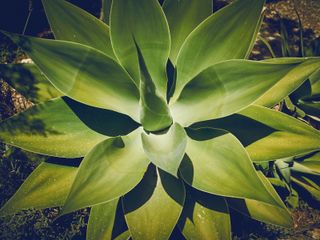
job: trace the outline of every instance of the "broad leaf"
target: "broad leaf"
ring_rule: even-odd
[[[142,142],[144,150],[149,159],[158,167],[167,172],[177,177],[177,172],[184,155],[187,142],[187,136],[184,129],[178,124],[174,123],[166,133],[158,134],[151,134],[142,133]]]
[[[72,166],[66,166],[47,162],[43,162],[38,166],[24,182],[18,190],[14,195],[2,208],[0,212],[1,216],[12,214],[18,211],[31,208],[40,209],[44,208],[60,206],[64,204],[73,181],[76,175],[77,168]]]
[[[51,40],[29,37],[5,33],[26,52],[54,86],[64,94],[76,100],[92,106],[98,107],[115,111],[129,115],[136,120],[139,121],[139,93],[137,88],[131,78],[119,64],[106,55],[90,47],[76,43],[55,40]]]
[[[85,157],[81,163],[79,170],[67,200],[63,208],[63,214],[67,213],[86,207],[108,202],[109,201],[120,197],[128,192],[138,184],[142,178],[148,166],[149,162],[144,153],[141,145],[140,130],[137,130],[127,136],[108,139],[99,144],[88,154]]]
[[[180,171],[183,178],[188,184],[202,191],[217,195],[240,198],[246,198],[261,201],[273,205],[278,205],[259,178],[249,157],[242,145],[233,135],[223,130],[208,128],[200,129],[187,131],[189,136],[186,151],[186,155],[181,164]]]
[[[120,202],[118,198],[111,201],[91,207],[87,229],[86,238],[88,240],[95,240],[114,239],[118,240],[125,239],[129,239],[130,234],[126,225],[125,220],[123,214],[121,200]]]
[[[184,86],[192,79],[203,70],[212,65],[218,62],[231,59],[241,59],[246,57],[248,52],[251,51],[252,40],[256,38],[257,27],[260,23],[260,16],[264,4],[264,0],[257,0],[253,1],[249,0],[238,0],[212,15],[199,25],[188,37],[181,48],[177,60],[177,75],[176,90],[173,99],[174,100],[179,96]]]
[[[157,169],[153,166],[151,166],[146,173],[139,185],[126,195],[123,197],[123,204],[126,221],[133,239],[142,239],[167,240],[171,234],[179,218],[183,207],[185,196],[185,190],[182,181],[175,178],[168,174]]]
[[[271,107],[278,103],[287,96],[295,90],[311,75],[320,68],[320,58],[311,58],[307,60],[305,59],[301,59],[301,63],[295,68],[290,71],[284,76],[283,76],[281,80],[271,88],[262,96],[258,100],[255,104]],[[267,62],[276,63],[280,60],[282,64],[286,62],[290,63],[291,59],[283,59],[285,60],[277,59],[273,59],[271,62],[270,60]]]
[[[210,127],[224,129],[230,132],[238,138],[245,147],[250,156],[253,161],[265,161],[278,159],[295,156],[308,153],[320,149],[320,133],[310,126],[300,121],[280,112],[276,111],[260,106],[253,105],[238,113],[225,118],[199,123],[191,126],[195,128],[204,127]]]
[[[99,111],[94,108],[87,108],[78,104],[67,98],[58,98],[53,100],[37,105],[0,123],[0,138],[2,142],[33,152],[41,154],[59,157],[72,158],[82,157],[94,147],[98,143],[107,138],[107,136],[100,134],[89,127],[77,117],[77,111],[73,111],[72,108],[84,111],[92,116]],[[98,128],[105,122],[101,122],[94,127]],[[90,118],[87,117],[88,126],[90,124]]]
[[[247,216],[252,218],[266,223],[278,225],[283,227],[292,228],[293,226],[293,220],[291,215],[282,201],[266,177],[260,172],[258,172],[259,177],[264,183],[266,187],[272,195],[277,202],[278,202],[280,207],[249,199],[239,200],[241,199],[228,199],[228,205],[232,208]]]
[[[302,165],[309,168],[313,171],[320,173],[320,152],[315,152],[317,153],[312,154],[306,158],[301,162],[299,163]]]
[[[116,59],[114,55],[113,50],[111,44],[109,33],[109,27],[101,21],[84,10],[73,5],[65,0],[42,0],[43,5],[52,31],[54,35],[57,40],[63,40],[80,43],[94,48],[103,52],[112,58]]]
[[[14,88],[21,94],[28,99],[35,103],[43,102],[62,95],[63,94],[54,88],[54,87],[38,69],[35,64],[0,64],[0,77],[2,78]]]
[[[158,91],[152,80],[146,65],[139,46],[135,42],[137,50],[139,62],[139,67],[141,76],[140,89],[140,106],[141,104],[140,113],[140,121],[144,128],[149,131],[157,131],[162,130],[168,127],[172,124],[172,120],[169,109],[164,97],[161,96]]]
[[[226,202],[224,198],[194,190],[191,190],[187,195],[185,205],[182,214],[181,218],[179,221],[179,226],[184,236],[188,240],[194,240],[211,239],[222,240],[231,239],[231,225],[228,207]]]
[[[166,68],[166,64],[169,56],[170,46],[170,37],[168,25],[161,7],[157,0],[141,0],[137,1],[127,0],[114,0],[112,4],[110,20],[111,32],[111,39],[114,50],[117,57],[121,63],[126,69],[138,85],[140,79],[138,58],[135,43],[135,41],[140,48],[148,70],[153,81],[160,94],[164,97],[166,96],[166,87],[167,83]]]
[[[203,71],[187,84],[184,88],[176,103],[173,104],[171,110],[176,121],[187,126],[195,122],[223,117],[239,111],[251,104],[255,101],[282,78],[286,74],[297,66],[297,63],[289,64],[278,64],[258,62],[243,60],[231,60],[219,63],[212,66]],[[192,107],[192,114],[189,113]]]
[[[170,59],[174,65],[176,63],[176,59],[178,55],[179,51],[187,36],[205,19],[212,14],[213,1],[211,0],[165,0],[163,4],[163,9],[166,15],[167,20],[169,25],[171,36],[171,46]]]

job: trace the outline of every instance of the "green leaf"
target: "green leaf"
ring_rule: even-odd
[[[116,59],[112,48],[109,33],[109,27],[101,21],[87,12],[73,5],[65,0],[42,0],[43,5],[52,31],[54,35],[57,40],[63,40],[80,43],[94,48],[103,52],[113,59]]]
[[[14,146],[36,153],[58,157],[73,158],[81,157],[85,155],[97,144],[108,137],[98,133],[87,126],[84,122],[80,120],[76,113],[69,107],[78,104],[67,98],[58,98],[47,102],[39,104],[0,123],[0,140],[5,143]],[[88,110],[84,109],[87,113],[94,114],[97,112],[94,108]]]
[[[236,136],[245,147],[250,156],[253,161],[267,161],[305,154],[320,149],[320,133],[310,126],[300,121],[280,112],[276,111],[260,106],[252,105],[237,114],[224,118],[195,124],[191,128],[208,127],[224,129]]]
[[[174,100],[179,96],[184,86],[192,79],[202,71],[208,67],[218,62],[231,59],[241,59],[246,57],[251,48],[253,39],[256,39],[257,27],[260,23],[260,17],[265,0],[259,0],[254,1],[248,0],[238,0],[217,12],[212,15],[199,25],[187,38],[180,50],[177,60],[177,73],[176,90],[173,99]]]
[[[140,48],[148,70],[157,90],[158,90],[162,97],[166,96],[167,79],[166,72],[166,64],[169,56],[170,48],[170,35],[167,21],[160,5],[157,0],[141,0],[137,1],[127,0],[114,0],[112,4],[110,20],[111,34],[111,39],[115,54],[121,63],[129,73],[138,85],[140,78],[138,56],[134,40]]]
[[[315,188],[308,183],[304,178],[298,178],[292,177],[291,179],[294,183],[303,188],[310,194],[313,199],[319,202],[320,202],[320,190]]]
[[[54,87],[38,69],[35,64],[0,64],[0,76],[21,94],[28,99],[35,103],[39,103],[61,96],[62,94],[54,88]]]
[[[13,214],[18,211],[31,208],[40,209],[59,206],[63,205],[67,197],[67,195],[71,187],[73,181],[76,175],[77,169],[76,167],[50,163],[48,162],[43,162],[38,166],[24,182],[18,190],[14,195],[2,208],[0,212],[1,216]]]
[[[29,37],[25,37],[20,35],[5,33],[7,35],[25,51],[54,86],[64,94],[76,100],[92,106],[111,110],[126,114],[139,121],[139,91],[130,77],[120,65],[106,55],[90,47],[76,43],[55,40],[51,40]]]
[[[296,67],[297,63],[289,64],[278,64],[259,62],[244,60],[228,60],[230,61],[221,62],[210,67],[205,70],[198,75],[185,86],[176,103],[172,103],[171,110],[175,120],[184,126],[188,126],[193,123],[201,121],[224,117],[241,110],[254,102],[276,83],[287,73]],[[192,108],[192,114],[189,113]]]
[[[313,171],[320,173],[320,152],[317,152],[315,153],[310,156],[309,156],[303,160],[300,164],[306,167],[307,167]]]
[[[311,75],[318,69],[320,68],[320,58],[311,58],[309,59],[303,58],[298,66],[287,73],[286,75],[282,76],[282,79],[265,93],[264,95],[259,98],[256,104],[271,107],[278,103],[295,90]],[[272,61],[269,60],[268,62],[275,63],[279,62],[284,63],[286,62],[290,64],[292,60],[288,58],[286,59],[272,59]]]
[[[170,59],[175,66],[176,63],[176,59],[178,55],[179,51],[187,36],[205,19],[212,14],[213,1],[211,0],[165,0],[163,4],[163,9],[166,15],[167,20],[169,25],[171,36],[171,46]]]
[[[291,215],[278,195],[266,177],[260,172],[258,172],[258,175],[274,198],[282,207],[279,207],[250,199],[242,199],[244,200],[236,199],[228,199],[228,205],[232,208],[241,213],[256,220],[271,224],[277,225],[288,228],[293,228],[293,220]]]
[[[139,129],[134,132],[124,137],[120,138],[120,137],[108,139],[100,143],[87,154],[81,163],[79,170],[66,202],[63,208],[63,212],[64,214],[86,207],[107,202],[120,197],[128,192],[138,184],[142,178],[147,168],[149,161],[146,157],[141,145],[141,141],[140,136],[141,132]]]
[[[185,130],[178,123],[174,123],[166,133],[155,134],[149,133],[151,134],[142,133],[142,142],[144,150],[150,161],[154,163],[158,167],[176,177],[177,177],[177,172],[184,155],[187,142],[187,136]]]
[[[140,121],[144,128],[149,131],[157,131],[162,130],[168,127],[172,124],[172,120],[168,106],[165,100],[159,93],[151,78],[146,65],[139,46],[135,42],[138,54],[139,63],[141,76],[140,89],[140,106],[141,104],[140,113]]]
[[[183,207],[185,196],[185,190],[182,181],[181,181],[158,169],[156,170],[154,166],[150,166],[143,179],[137,187],[123,197],[123,205],[126,221],[133,239],[140,239],[167,240],[171,234],[180,216]]]
[[[231,239],[231,225],[228,207],[226,202],[224,198],[194,190],[195,189],[189,191],[186,198],[185,206],[183,210],[181,218],[178,223],[181,230],[184,236],[188,240],[194,240],[211,239],[222,240]]]
[[[120,202],[118,198],[111,201],[91,207],[88,224],[86,238],[88,240],[93,240],[114,239],[119,240],[124,239],[129,240],[130,234],[126,225],[125,220],[123,214],[121,200]]]
[[[273,205],[278,205],[259,178],[247,153],[239,141],[231,134],[223,130],[208,128],[204,128],[195,130],[188,129],[188,136],[189,134],[185,157],[182,162],[180,167],[180,171],[183,178],[188,184],[199,190],[217,195],[240,198],[246,198],[261,201]]]
[[[110,14],[111,7],[112,1],[113,0],[104,0],[100,1],[102,2],[101,10],[100,19],[107,24],[109,24]]]

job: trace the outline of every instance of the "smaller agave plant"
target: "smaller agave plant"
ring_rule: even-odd
[[[62,215],[91,206],[86,239],[169,239],[173,232],[182,232],[181,238],[192,239],[231,239],[230,207],[257,220],[288,227],[292,225],[291,216],[277,193],[264,175],[255,169],[254,164],[311,152],[320,149],[320,133],[308,125],[282,113],[269,109],[301,85],[306,78],[320,67],[320,58],[282,58],[259,62],[247,60],[253,45],[263,17],[264,0],[238,0],[212,14],[212,0],[165,0],[162,6],[155,0],[113,0],[110,13],[105,13],[104,19],[109,19],[110,26],[64,0],[42,0],[55,40],[41,39],[4,32],[29,55],[46,80],[36,81],[38,90],[35,95],[45,101],[0,123],[0,137],[3,142],[29,151],[60,158],[52,158],[40,164],[15,194],[2,208],[0,214],[5,216],[27,208],[42,208],[62,206]]]

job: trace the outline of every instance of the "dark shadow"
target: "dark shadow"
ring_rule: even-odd
[[[116,214],[112,231],[112,239],[114,239],[121,235],[123,233],[128,230],[128,228],[125,220],[124,215],[122,204],[121,198],[118,202],[116,213]]]
[[[167,194],[176,202],[182,206],[184,201],[185,190],[184,189],[183,182],[179,179],[176,178],[164,171],[158,168],[159,176],[163,187]]]
[[[197,141],[203,141],[218,137],[224,135],[228,133],[222,130],[209,128],[201,128],[197,129],[187,128],[186,131],[189,137]]]
[[[186,239],[182,234],[178,227],[176,226],[173,231],[169,238],[169,240],[186,240]]]
[[[131,132],[135,129],[140,126],[140,125],[130,118],[129,116],[109,110],[92,107],[81,103],[71,99],[67,97],[63,97],[64,101],[79,118],[79,119],[91,129],[101,134],[111,136],[115,136],[126,135]]]
[[[124,213],[127,214],[134,211],[144,205],[152,196],[157,184],[158,179],[156,169],[154,165],[150,164],[143,178],[139,184],[132,190],[124,196],[123,200],[124,204]]]
[[[169,58],[166,68],[168,82],[167,83],[167,101],[168,103],[171,97],[172,97],[175,90],[176,82],[176,70]]]
[[[299,197],[303,199],[310,207],[320,210],[320,205],[319,200],[318,200],[304,188],[297,184],[293,182],[292,183],[293,186],[299,194]]]
[[[183,179],[183,180],[189,184],[191,184],[193,182],[194,174],[194,168],[192,162],[188,156],[189,155],[185,154],[183,159],[180,165],[180,172]]]
[[[198,128],[205,127],[218,128],[223,129],[230,132],[238,138],[245,147],[256,141],[262,138],[266,137],[274,132],[278,131],[277,130],[266,125],[260,122],[245,116],[238,114],[233,114],[233,115],[226,117],[218,119],[201,122],[196,123],[190,126],[190,128]]]
[[[59,165],[74,167],[79,167],[80,164],[83,158],[77,158],[73,159],[61,158],[49,157],[45,162],[54,164]]]

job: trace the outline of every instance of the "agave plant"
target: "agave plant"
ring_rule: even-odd
[[[293,156],[314,151],[320,148],[320,133],[310,126],[282,113],[266,108],[280,101],[297,88],[301,82],[320,67],[320,58],[288,58],[257,62],[246,60],[251,50],[261,23],[264,0],[239,0],[212,14],[212,0],[183,1],[179,0],[165,0],[162,6],[155,0],[112,0],[110,15],[103,17],[109,20],[110,26],[64,0],[42,0],[55,40],[42,39],[3,32],[26,51],[48,82],[40,81],[39,90],[52,84],[59,92],[56,98],[40,103],[25,111],[2,122],[0,136],[3,142],[30,151],[63,159],[51,159],[39,165],[10,200],[1,209],[2,217],[27,208],[42,208],[62,206],[62,215],[82,208],[91,207],[86,239],[169,239],[174,229],[188,239],[231,239],[231,229],[229,207],[258,220],[289,227],[293,224],[290,214],[270,183],[262,173],[254,168],[254,163]],[[49,96],[47,91],[38,90],[37,95],[43,99]]]

